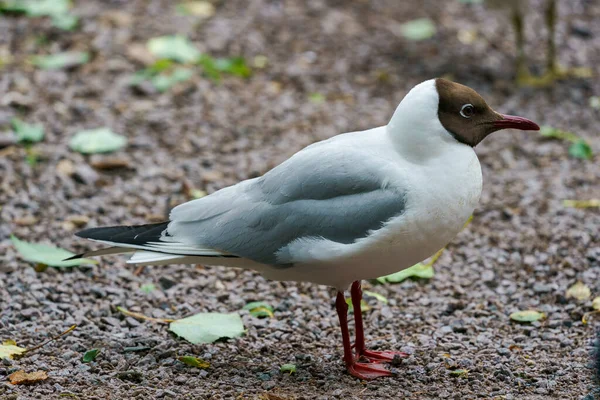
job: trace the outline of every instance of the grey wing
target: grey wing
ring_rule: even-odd
[[[391,218],[404,212],[405,204],[405,194],[403,189],[388,182],[387,177],[393,167],[390,163],[348,148],[332,152],[328,147],[311,146],[262,176],[221,190],[209,196],[176,207],[172,212],[167,235],[176,241],[246,258],[257,262],[274,265],[289,262],[278,259],[277,253],[296,240],[306,238],[321,238],[343,244],[349,244],[368,235],[370,231],[378,229]]]

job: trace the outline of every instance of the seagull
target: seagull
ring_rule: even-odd
[[[92,228],[77,232],[77,236],[99,242],[110,247],[78,255],[73,258],[122,253],[134,253],[128,263],[152,265],[187,263],[224,266],[255,270],[272,280],[310,282],[334,287],[337,291],[335,302],[341,328],[345,366],[351,375],[364,380],[393,375],[384,365],[407,353],[369,350],[366,346],[360,305],[362,296],[360,280],[377,278],[409,267],[427,258],[450,242],[473,213],[482,192],[482,172],[474,147],[493,132],[503,129],[538,130],[538,125],[525,118],[497,113],[471,88],[438,77],[418,84],[404,97],[387,125],[363,131],[342,134],[308,146],[262,176],[244,181],[175,207],[166,222],[134,226],[117,226]],[[349,286],[354,310],[355,344],[351,345],[348,324],[348,307],[343,293]]]

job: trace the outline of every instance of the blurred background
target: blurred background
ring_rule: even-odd
[[[589,355],[600,288],[600,122],[600,0],[536,0],[524,1],[462,0],[406,2],[391,0],[216,0],[204,1],[114,0],[0,0],[0,337],[29,348],[77,323],[74,332],[20,360],[6,359],[0,367],[0,377],[21,369],[46,371],[50,378],[31,387],[0,385],[0,395],[58,396],[64,394],[128,398],[184,398],[188,396],[282,399],[321,398],[581,398],[593,388]],[[372,342],[413,353],[399,368],[399,377],[360,385],[344,373],[339,358],[337,323],[327,288],[303,284],[271,282],[252,272],[176,265],[140,268],[126,266],[123,257],[104,257],[98,265],[62,265],[62,250],[35,246],[40,243],[78,252],[91,245],[72,236],[77,229],[102,225],[135,224],[163,221],[173,206],[251,177],[259,176],[308,144],[337,134],[386,124],[400,100],[416,83],[441,76],[473,87],[499,112],[524,116],[544,126],[541,132],[500,132],[477,146],[484,174],[484,193],[472,222],[436,261],[432,278],[367,284],[367,289],[382,296],[365,297]],[[247,334],[235,340],[194,346],[170,334],[164,326],[123,315],[116,306],[157,318],[180,318],[202,311],[235,312],[251,301],[265,301],[273,310],[263,319],[241,311]],[[212,365],[207,370],[185,366],[176,357],[187,354],[201,357]],[[509,317],[513,313],[533,309],[540,314],[519,324]],[[82,364],[80,356],[93,347],[103,349],[94,362]],[[279,366],[292,363],[298,367],[294,374],[282,373]]]

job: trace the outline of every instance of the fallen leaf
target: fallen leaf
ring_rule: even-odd
[[[155,290],[156,290],[156,286],[152,283],[148,283],[140,286],[140,290],[145,293],[148,294]]]
[[[582,282],[578,281],[578,282],[571,286],[566,292],[566,298],[574,298],[578,300],[586,300],[591,296],[591,292],[589,288]]]
[[[433,266],[429,264],[419,263],[411,267],[403,270],[383,277],[377,278],[377,281],[381,283],[399,283],[409,278],[415,277],[413,278],[429,279],[433,277],[434,273]]]
[[[52,15],[52,22],[53,26],[66,31],[70,31],[74,30],[77,26],[79,22],[79,18],[71,13],[62,13],[58,14]]]
[[[266,303],[261,301],[254,301],[256,302],[251,302],[247,304],[243,307],[243,310],[248,310],[252,316],[260,318],[270,317],[269,318],[274,316],[273,311],[273,307]]]
[[[214,58],[208,55],[204,54],[198,59],[198,64],[202,66],[205,74],[210,78],[217,81],[221,79],[221,74],[225,73],[245,78],[249,77],[252,73],[250,68],[247,65],[245,59],[241,57],[223,58]]]
[[[545,313],[532,310],[526,310],[524,311],[513,312],[509,317],[513,320],[519,322],[528,322],[526,323],[537,321],[546,317]]]
[[[210,363],[202,359],[191,356],[181,356],[177,358],[177,359],[187,365],[198,368],[202,369],[206,369],[210,367]]]
[[[164,92],[177,84],[188,80],[192,78],[194,74],[192,70],[187,68],[177,68],[170,74],[160,74],[152,77],[150,81],[155,88],[160,92]]]
[[[192,63],[197,61],[200,57],[200,53],[194,45],[185,37],[181,35],[173,35],[171,36],[163,36],[150,39],[147,43],[148,50],[158,58],[171,60],[182,63]]]
[[[202,313],[171,322],[169,328],[172,332],[194,344],[207,343],[212,343],[221,338],[233,338],[241,336],[244,332],[244,327],[240,316],[236,313],[223,314],[221,313]]]
[[[215,13],[215,8],[213,4],[207,1],[189,1],[178,4],[176,8],[179,13],[186,15],[190,15],[197,16],[203,18],[207,18],[212,17]]]
[[[406,38],[410,40],[417,41],[428,39],[434,36],[436,32],[436,27],[434,23],[431,19],[427,18],[420,18],[402,24],[400,28],[401,34]]]
[[[41,141],[44,137],[44,128],[42,124],[29,124],[17,118],[11,118],[11,124],[13,129],[17,137],[18,142],[26,142],[33,143]]]
[[[22,348],[16,345],[16,342],[13,340],[4,340],[0,346],[0,359],[8,358],[12,360],[13,356],[22,354],[27,350],[24,348]]]
[[[42,264],[55,267],[70,267],[85,264],[97,264],[97,261],[84,258],[64,261],[66,259],[73,256],[74,254],[68,251],[51,245],[25,242],[20,240],[12,234],[11,237],[12,242],[22,258],[27,261],[38,264]]]
[[[600,207],[600,199],[591,199],[589,200],[565,200],[564,199],[563,204],[565,207],[584,208]]]
[[[108,128],[99,128],[97,129],[80,131],[71,138],[69,145],[72,150],[85,154],[104,153],[116,151],[124,147],[127,143],[127,138],[113,132]]]
[[[268,64],[269,60],[267,59],[269,58],[264,55],[258,55],[253,58],[253,67],[256,68],[260,69],[265,68]]]
[[[568,141],[572,143],[568,151],[569,155],[575,158],[590,160],[593,156],[593,152],[590,145],[583,139],[579,137],[574,133],[565,131],[545,125],[541,127],[540,134],[545,137],[550,138]]]
[[[309,101],[315,104],[321,104],[325,102],[326,98],[323,94],[317,92],[309,94]]]
[[[363,293],[364,295],[376,298],[379,301],[383,303],[388,303],[388,299],[384,296],[378,293],[366,290],[364,290]]]
[[[364,299],[361,299],[361,312],[365,312],[370,310],[371,308],[368,304]],[[351,298],[347,298],[346,301],[346,302],[348,306],[348,311],[350,312],[354,312],[354,307]]]
[[[593,158],[593,152],[591,147],[588,143],[581,139],[579,139],[569,147],[568,152],[572,157],[581,159],[588,160]]]
[[[600,295],[599,297],[595,297],[592,301],[592,308],[597,311],[600,310]]]
[[[26,373],[24,370],[20,370],[13,373],[8,376],[10,383],[14,385],[21,384],[30,384],[42,381],[48,378],[46,371],[38,371],[30,373]]]
[[[467,378],[468,376],[468,370],[464,369],[457,369],[449,372],[450,375],[454,377],[461,378]]]
[[[94,361],[99,353],[100,353],[100,349],[95,348],[85,352],[82,358],[82,362],[84,363],[88,363]]]
[[[67,13],[70,7],[70,0],[5,0],[0,3],[0,11],[21,12],[33,17],[48,16]]]
[[[94,155],[90,160],[90,165],[94,168],[100,170],[128,169],[131,168],[130,160],[124,157],[112,156],[104,156]]]
[[[590,107],[597,110],[600,110],[600,96],[592,96],[591,98],[590,96],[589,103]]]
[[[296,365],[294,364],[284,364],[280,366],[280,372],[284,373],[287,372],[290,374],[295,373],[297,369]]]
[[[85,52],[65,52],[44,56],[34,56],[32,59],[32,63],[36,66],[40,68],[49,70],[70,68],[87,63],[89,61],[90,57],[89,53]]]

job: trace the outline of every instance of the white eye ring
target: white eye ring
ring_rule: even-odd
[[[465,118],[471,118],[474,114],[474,108],[472,104],[466,104],[464,105],[463,105],[460,111],[460,115]]]

